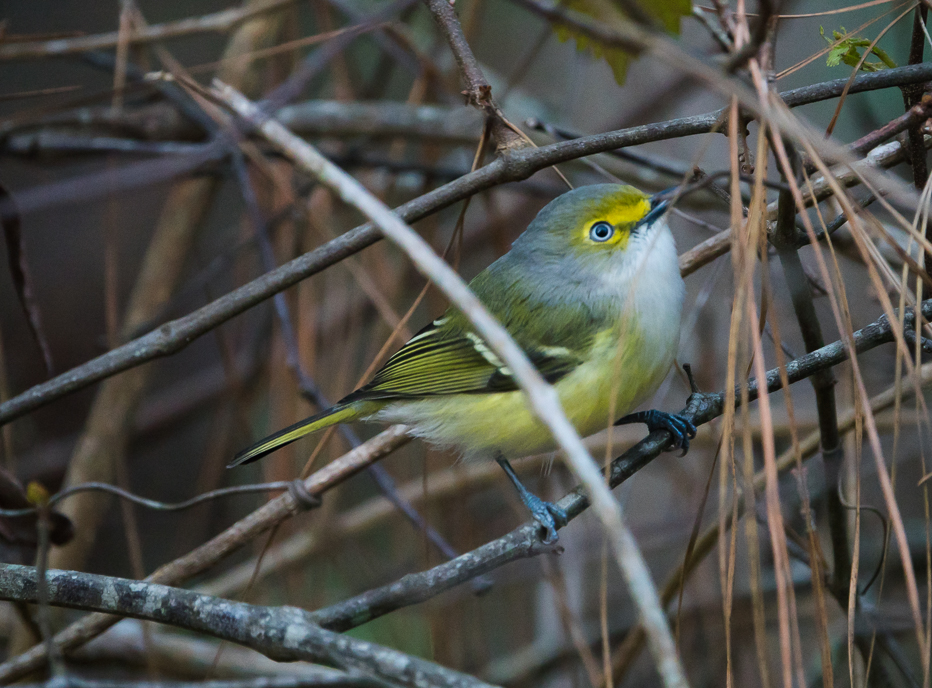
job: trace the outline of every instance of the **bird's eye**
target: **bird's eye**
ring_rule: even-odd
[[[591,240],[602,243],[609,240],[615,234],[615,229],[609,222],[601,221],[594,224],[591,228],[589,234]]]

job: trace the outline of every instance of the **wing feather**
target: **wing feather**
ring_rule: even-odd
[[[450,308],[445,314],[414,335],[375,375],[371,382],[346,397],[343,401],[409,399],[441,395],[514,391],[518,388],[509,369],[474,330],[466,317]],[[555,383],[580,365],[596,331],[602,327],[604,318],[582,303],[567,304],[554,299],[549,286],[526,279],[518,279],[512,250],[471,281],[470,286],[487,308],[509,331],[547,381]]]
[[[370,382],[345,398],[343,402],[416,398],[429,396],[470,393],[504,392],[518,389],[510,371],[476,334],[467,330],[452,335],[449,329],[436,325],[443,322],[442,317],[421,330],[403,347],[391,357]],[[545,378],[553,384],[580,364],[580,360],[563,347],[526,348],[527,355]]]

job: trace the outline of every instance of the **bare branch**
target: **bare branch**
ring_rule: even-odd
[[[178,37],[210,32],[219,33],[229,31],[248,19],[292,4],[295,0],[268,0],[264,4],[257,6],[250,5],[195,17],[143,27],[133,32],[127,39],[130,45],[141,45]],[[68,55],[97,50],[115,48],[120,40],[118,31],[108,33],[44,41],[20,42],[7,42],[0,44],[0,61],[41,58]]]
[[[527,145],[526,140],[509,126],[491,94],[492,89],[481,69],[466,39],[452,3],[447,0],[425,0],[425,3],[432,14],[440,30],[450,47],[456,60],[465,89],[463,93],[469,104],[484,113],[497,148],[500,152],[510,149],[521,148]]]
[[[200,679],[212,670],[214,676],[240,680],[294,679],[310,681],[338,677],[349,678],[345,672],[307,663],[279,663],[249,649],[227,644],[204,637],[196,637],[188,633],[129,619],[125,619],[105,633],[76,652],[70,653],[68,658],[71,665],[92,665],[98,663],[116,664],[125,667],[145,667],[152,659],[160,666],[172,666],[172,674]],[[226,645],[218,660],[218,650],[222,644]],[[131,688],[149,688],[134,683]]]
[[[68,676],[65,683],[70,688],[316,688],[320,687],[339,688],[385,688],[385,683],[354,672],[346,672],[320,669],[317,673],[301,676],[276,676],[255,678],[202,681],[132,681],[124,679],[116,680],[95,680],[74,676]],[[52,679],[47,682],[36,684],[19,684],[19,688],[56,688],[62,684],[61,679]]]
[[[322,629],[313,622],[308,612],[292,607],[265,607],[226,600],[163,585],[72,571],[49,570],[46,575],[50,605],[155,621],[205,634],[252,648],[271,658],[281,661],[303,660],[328,664],[379,679],[417,688],[489,688],[490,684],[461,673],[389,648]],[[37,599],[37,576],[34,567],[3,565],[0,569],[0,599],[35,603]]]
[[[194,340],[230,319],[282,291],[378,241],[382,235],[368,223],[345,233],[338,238],[285,264],[188,315],[165,324],[154,331],[60,375],[0,404],[0,425],[91,384],[151,360],[177,353]],[[553,164],[617,148],[709,132],[721,121],[719,112],[604,133],[533,149],[515,150],[488,165],[398,207],[394,212],[407,223],[417,221],[458,201],[497,185],[526,179],[535,172]],[[885,88],[916,80],[932,80],[932,63],[888,70],[856,78],[854,86]],[[785,93],[788,102],[813,102],[836,95],[835,86],[843,88],[845,79]],[[900,144],[890,144],[890,165],[899,161]],[[700,266],[691,255],[691,268]],[[25,194],[19,194],[18,200],[22,205]]]

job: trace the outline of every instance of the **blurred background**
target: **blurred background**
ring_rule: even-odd
[[[243,182],[227,159],[173,172],[171,166],[204,149],[205,131],[146,72],[183,69],[204,85],[216,74],[258,100],[339,31],[388,5],[364,0],[296,0],[218,29],[127,47],[124,60],[113,43],[64,55],[3,53],[36,43],[118,32],[122,21],[138,27],[241,10],[230,2],[0,2],[0,182],[21,209],[21,245],[0,249],[0,398],[7,400],[50,378],[7,262],[24,260],[54,374],[59,374],[200,307],[362,223],[361,217],[274,154],[247,170],[255,204],[244,201]],[[388,242],[379,242],[287,290],[279,307],[267,300],[170,355],[52,402],[1,427],[2,466],[23,485],[36,480],[53,493],[66,482],[102,479],[149,498],[173,503],[221,486],[295,478],[313,455],[315,469],[349,450],[345,435],[313,436],[237,472],[224,469],[235,451],[316,411],[314,389],[332,402],[355,388],[379,360],[447,307],[409,261]],[[614,664],[614,685],[653,685],[659,681],[648,652],[625,657],[623,643],[637,616],[620,575],[610,560],[603,594],[604,542],[597,519],[587,512],[561,532],[562,555],[523,560],[494,571],[478,587],[467,584],[349,632],[496,682],[516,686],[598,686]],[[470,171],[483,128],[480,115],[464,105],[453,57],[424,5],[410,3],[378,30],[364,30],[311,81],[279,117],[393,207]],[[650,57],[634,61],[622,86],[604,60],[561,40],[547,22],[508,0],[457,0],[456,11],[505,115],[542,146],[556,139],[526,123],[529,118],[582,135],[708,112],[727,104],[712,90]],[[254,585],[245,593],[265,536],[191,583],[220,596],[316,609],[440,563],[445,555],[387,500],[371,475],[363,472],[327,494],[321,507],[279,527]],[[723,685],[729,660],[737,685],[769,685],[781,670],[773,562],[765,517],[745,514],[735,531],[736,565],[731,616],[724,620],[720,552],[714,546],[687,580],[676,624],[683,661],[693,685]],[[77,537],[52,555],[50,566],[137,578],[192,549],[266,501],[254,495],[223,498],[181,513],[160,513],[95,495],[64,503],[65,514],[93,512],[92,525],[76,520]],[[701,428],[687,457],[664,454],[615,491],[659,586],[680,566],[695,526],[702,532],[731,509],[719,500],[716,454],[722,429],[717,421]],[[497,466],[467,465],[416,440],[379,462],[400,493],[455,552],[467,552],[517,527],[527,516]],[[68,666],[89,676],[193,678],[300,672],[300,665],[274,665],[243,649],[218,645],[164,628],[124,622],[79,652]],[[540,208],[567,187],[549,168],[520,183],[501,185],[416,223],[415,228],[469,279],[505,251]],[[783,2],[780,12],[813,16],[780,19],[773,50],[777,74],[823,51],[833,29],[875,40],[899,66],[907,63],[912,24],[910,4],[868,3],[836,15],[837,2]],[[690,275],[678,363],[690,363],[703,392],[725,389],[734,275],[728,254]],[[675,185],[697,164],[707,173],[729,169],[728,138],[710,133],[628,148],[648,162],[601,155],[559,166],[576,187],[616,177],[652,192]],[[895,421],[891,409],[876,416],[924,601],[928,594],[928,499],[923,487],[925,410],[908,400]],[[826,599],[827,627],[821,628],[808,564],[793,559],[796,682],[821,683],[823,644],[833,653],[836,684],[849,685],[845,609]],[[923,677],[896,549],[868,598],[891,643],[871,670],[901,686]],[[813,504],[816,530],[829,553],[823,466],[817,458],[779,480],[783,517],[804,542],[803,493]],[[903,98],[896,88],[848,96],[832,136],[847,144],[903,114]],[[854,328],[874,322],[884,311],[849,232],[836,232],[838,259]],[[681,253],[729,226],[728,208],[710,192],[686,197],[670,220]],[[842,487],[851,502],[883,508],[873,455],[848,433]],[[533,492],[556,500],[576,484],[557,456],[516,461],[516,468]],[[790,356],[805,352],[779,264],[768,265],[775,321]],[[885,550],[885,519],[860,511],[860,586],[872,577]],[[0,602],[0,633],[8,658],[36,643],[28,610]],[[850,76],[851,66],[829,67],[822,55],[775,81],[779,91]],[[894,383],[895,348],[886,345],[860,358],[869,395]],[[805,381],[791,388],[796,433],[803,438],[818,429],[812,387]],[[681,41],[699,54],[720,51],[705,24],[689,14],[681,19]],[[675,370],[648,406],[674,412],[683,408],[690,389]],[[751,467],[763,467],[757,404],[737,423],[738,475],[743,431],[753,435]],[[772,396],[777,454],[790,447],[790,423],[782,393]],[[818,131],[824,131],[839,101],[832,99],[795,110]],[[849,367],[838,367],[836,394],[840,417],[856,405]],[[0,561],[33,563],[35,547],[0,537]],[[643,426],[628,426],[613,433],[614,456],[646,435]],[[829,300],[815,291],[826,342],[839,337]],[[759,566],[764,627],[755,629],[753,582]],[[901,259],[878,239],[876,246],[898,275]],[[605,436],[588,439],[594,457],[605,456]],[[853,661],[856,684],[867,680],[861,655]],[[809,246],[800,253],[811,275],[818,275]],[[777,365],[772,341],[765,338],[766,367]],[[381,428],[361,425],[351,429],[365,440]],[[756,523],[757,551],[749,554],[748,530]],[[898,240],[906,236],[874,208]],[[61,612],[56,629],[79,615]],[[912,182],[909,164],[893,171]],[[603,662],[603,622],[610,656]],[[827,202],[826,221],[840,211]]]

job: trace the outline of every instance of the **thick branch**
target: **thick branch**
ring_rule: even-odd
[[[341,103],[313,100],[280,108],[276,117],[291,130],[303,136],[405,136],[435,138],[461,143],[475,143],[479,135],[480,124],[471,111],[438,106],[417,106],[387,101],[372,103]],[[163,102],[131,110],[114,111],[111,107],[82,108],[20,123],[15,118],[0,124],[0,133],[9,136],[23,129],[33,130],[38,126],[62,126],[72,133],[88,127],[95,131],[111,128],[147,140],[185,140],[200,133]],[[856,93],[923,82],[932,79],[932,65],[922,64],[857,76],[850,91]],[[840,79],[782,92],[781,97],[790,108],[838,97],[848,80]],[[647,126],[668,126],[674,123],[691,122],[700,126],[680,135],[707,133],[724,112],[719,111]],[[904,126],[895,120],[890,131],[878,130],[878,138],[860,140],[853,145],[852,151],[860,155],[902,130],[921,114],[917,111]],[[41,136],[37,134],[21,134],[16,152],[21,152],[30,139]],[[637,141],[626,145],[638,145]]]
[[[47,682],[35,684],[20,684],[18,688],[58,688],[64,684],[69,688],[325,688],[385,688],[385,682],[370,678],[357,673],[318,669],[315,673],[307,676],[261,676],[263,677],[202,681],[153,681],[90,679],[69,675],[64,683],[59,679],[51,679]],[[213,654],[218,655],[215,648]]]
[[[49,570],[46,575],[49,605],[154,621],[205,634],[251,648],[273,659],[284,661],[303,660],[328,664],[384,680],[418,688],[489,688],[490,684],[461,673],[389,648],[322,629],[313,622],[308,612],[292,607],[266,607],[227,600],[157,584],[71,571]],[[0,567],[0,600],[36,603],[37,577],[34,567],[6,565]]]
[[[382,138],[405,137],[440,141],[454,145],[475,145],[481,135],[482,117],[475,110],[439,105],[417,105],[392,101],[364,102],[346,102],[330,100],[309,100],[280,108],[276,117],[293,132],[304,137],[365,137]],[[183,153],[191,143],[183,143],[202,136],[202,130],[182,116],[172,104],[162,101],[130,109],[126,108],[116,111],[108,105],[79,108],[38,118],[22,119],[10,118],[0,123],[3,151],[20,156],[45,152],[49,147],[47,139],[71,137],[77,140],[98,138],[106,139],[102,132],[109,132],[116,141],[123,141],[127,147],[149,142],[161,142],[172,145],[155,151]]]

